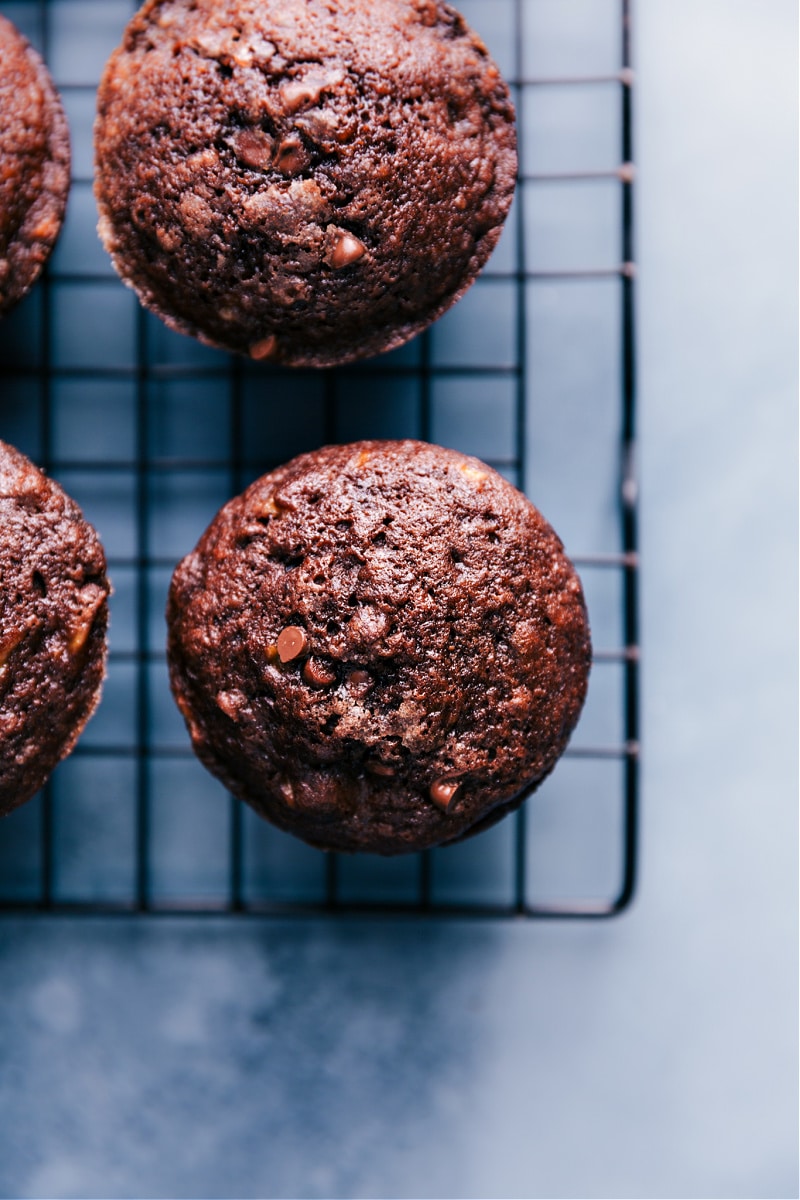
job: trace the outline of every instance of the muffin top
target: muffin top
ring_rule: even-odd
[[[444,312],[471,284],[494,247],[511,203],[516,175],[514,114],[506,86],[483,44],[449,5],[436,0],[148,0],[131,22],[101,81],[96,131],[97,191],[101,236],[120,274],[169,325],[205,341],[259,359],[318,366],[344,362],[399,346]]]
[[[195,550],[177,567],[168,607],[172,685],[200,758],[229,788],[278,825],[323,848],[398,853],[449,842],[492,822],[522,800],[550,771],[567,743],[586,694],[591,649],[582,588],[556,534],[530,502],[497,473],[473,458],[420,442],[362,442],[306,454],[261,479],[220,511]]]
[[[0,441],[0,816],[28,800],[43,784],[57,763],[69,752],[98,701],[105,670],[108,583],[105,572],[105,558],[97,536],[72,500],[18,451]]]
[[[4,315],[25,293],[33,283],[54,244],[61,226],[69,184],[69,138],[64,114],[46,68],[36,52],[8,20],[0,16],[0,228],[0,316]]]

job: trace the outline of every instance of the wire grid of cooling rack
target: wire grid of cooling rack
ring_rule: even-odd
[[[135,6],[128,0],[0,0],[0,9],[43,51],[65,102],[73,137],[73,183],[65,231],[42,281],[0,329],[0,436],[28,452],[75,496],[104,538],[114,585],[109,673],[103,702],[77,749],[41,794],[0,825],[0,907],[6,911],[72,913],[390,913],[505,917],[610,916],[628,906],[636,879],[638,785],[637,488],[634,469],[635,409],[632,97],[629,0],[461,0],[463,14],[486,39],[515,92],[522,161],[519,190],[504,237],[485,273],[466,297],[428,333],[388,356],[335,372],[290,372],[239,362],[168,332],[119,284],[96,238],[91,183],[91,132],[97,79]],[[223,792],[195,761],[167,685],[163,605],[173,564],[191,547],[219,505],[264,470],[320,443],[383,436],[417,436],[477,454],[526,490],[559,530],[584,579],[596,650],[587,708],[565,759],[522,810],[479,838],[445,850],[391,860],[321,854],[269,827]]]

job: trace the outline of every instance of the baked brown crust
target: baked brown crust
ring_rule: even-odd
[[[200,759],[227,787],[275,824],[322,848],[396,854],[450,842],[489,825],[516,806],[548,775],[567,743],[585,698],[592,651],[581,585],[555,533],[530,502],[498,474],[475,459],[420,442],[363,442],[305,454],[261,479],[225,506],[174,574],[168,605],[171,684]]]
[[[59,98],[42,59],[10,22],[0,15],[0,234],[0,317],[4,316],[28,291],[39,274],[56,241],[62,224],[70,182],[70,147],[67,123]]]
[[[219,347],[283,364],[327,366],[383,352],[404,343],[443,313],[471,285],[496,243],[513,197],[517,162],[513,109],[507,88],[482,42],[447,3],[430,0],[148,0],[126,29],[122,46],[112,55],[101,83],[95,141],[100,234],[120,275],[170,327]]]
[[[71,750],[99,700],[105,670],[109,588],[104,553],[94,530],[85,520],[76,504],[21,453],[0,441],[0,816],[26,802],[46,781],[54,768]]]

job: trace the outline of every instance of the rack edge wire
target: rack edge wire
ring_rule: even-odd
[[[241,803],[230,798],[230,845],[227,900],[222,904],[155,903],[151,900],[149,878],[150,806],[147,781],[149,703],[147,674],[139,665],[136,689],[136,879],[134,903],[71,902],[55,899],[54,886],[53,787],[48,784],[43,793],[41,827],[41,890],[36,901],[0,900],[0,912],[19,914],[90,915],[301,917],[314,916],[498,918],[608,918],[622,913],[633,901],[638,875],[639,770],[639,720],[638,481],[636,471],[636,347],[632,31],[632,0],[619,0],[622,68],[616,77],[621,94],[621,262],[618,273],[621,291],[621,424],[619,506],[622,555],[605,563],[623,570],[624,695],[624,745],[618,750],[624,762],[621,880],[618,894],[608,901],[566,901],[547,905],[526,902],[526,826],[525,805],[515,815],[514,898],[511,904],[457,904],[431,900],[430,853],[419,856],[418,902],[385,903],[344,901],[338,896],[336,855],[327,855],[324,901],[246,901],[243,888],[243,824]],[[142,565],[147,562],[148,381],[147,323],[144,309],[138,309],[136,330],[137,364],[136,368],[137,414],[135,465],[137,522],[137,557]],[[526,378],[527,313],[525,284],[533,274],[525,268],[525,221],[521,204],[517,212],[517,310],[515,382],[518,462],[523,479],[527,413]],[[48,471],[52,467],[51,342],[52,303],[50,271],[46,269],[40,284],[43,294],[39,368],[42,465]],[[241,459],[242,371],[239,362],[231,362],[228,373],[232,430],[230,476],[234,493],[242,488],[245,474]],[[514,0],[517,88],[545,83],[589,84],[610,81],[605,77],[578,76],[561,79],[524,79],[523,60],[523,0]],[[423,438],[430,434],[431,334],[422,334],[419,373]],[[144,569],[137,572],[139,646],[147,645],[147,577]],[[37,0],[44,56],[48,58],[48,0]],[[335,382],[333,372],[325,373],[326,411],[332,413]]]

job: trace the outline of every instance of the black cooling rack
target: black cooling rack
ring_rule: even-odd
[[[0,9],[44,52],[65,103],[73,135],[73,185],[65,231],[41,283],[0,328],[0,436],[16,444],[63,482],[102,533],[114,584],[109,677],[102,706],[76,750],[40,796],[0,824],[0,909],[16,912],[97,913],[386,913],[512,917],[607,917],[630,904],[636,877],[638,782],[638,681],[632,97],[629,0],[463,0],[458,7],[489,44],[516,95],[521,149],[520,187],[506,232],[482,279],[434,329],[394,354],[337,372],[291,372],[239,362],[168,332],[119,284],[96,238],[91,185],[91,126],[98,75],[135,6],[130,0],[0,0]],[[166,685],[163,608],[170,572],[222,503],[267,468],[323,442],[414,435],[482,456],[525,490],[559,530],[585,582],[596,650],[587,708],[565,759],[523,810],[481,837],[449,849],[392,861],[321,854],[268,827],[230,797],[197,765]]]

